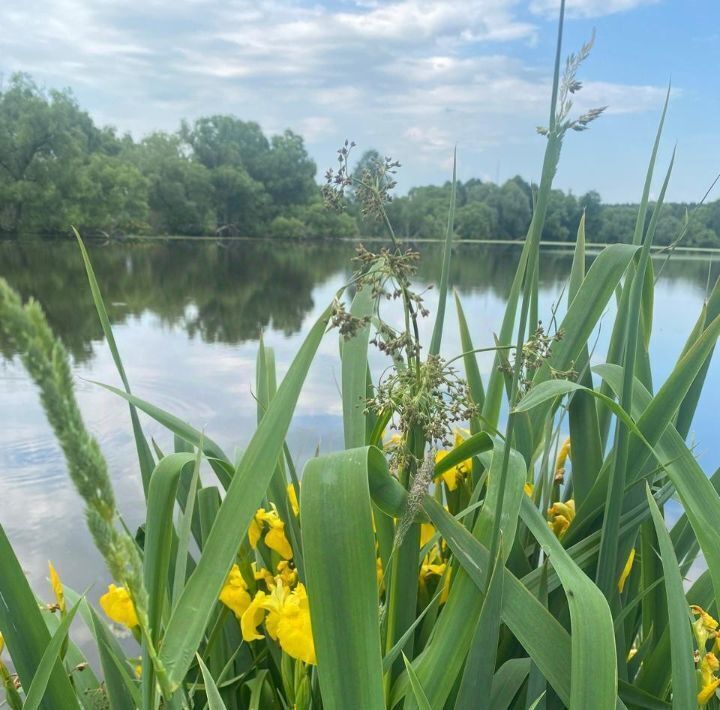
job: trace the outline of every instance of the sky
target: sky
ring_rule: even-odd
[[[337,147],[348,137],[358,143],[358,152],[372,147],[402,162],[398,188],[402,192],[414,185],[445,182],[451,175],[453,146],[458,145],[458,178],[503,181],[518,173],[532,182],[538,180],[545,140],[534,130],[547,122],[559,0],[264,0],[258,3],[239,0],[13,0],[0,4],[0,73],[6,78],[16,71],[27,72],[48,88],[70,87],[95,120],[139,138],[155,130],[176,130],[181,120],[226,112],[259,123],[269,135],[289,128],[303,135],[320,174],[335,161]],[[668,194],[671,200],[699,201],[720,170],[720,2],[716,0],[569,0],[563,55],[576,50],[596,31],[595,47],[578,75],[585,85],[576,98],[576,112],[607,104],[607,113],[586,132],[567,136],[555,185],[578,194],[596,189],[607,203],[638,200],[665,93],[671,81],[671,102],[658,164],[663,172],[677,144],[677,158]]]

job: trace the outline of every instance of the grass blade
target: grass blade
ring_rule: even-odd
[[[572,560],[529,499],[524,497],[521,514],[523,520],[550,559],[566,593],[571,621],[571,689],[569,706],[575,708],[593,708],[611,710],[615,708],[617,696],[617,663],[613,622],[608,604],[602,593]]]
[[[464,354],[463,358],[465,370],[466,378],[470,392],[473,401],[479,409],[483,409],[485,398],[485,394],[476,354],[472,352],[474,348],[462,305],[457,292],[454,295],[458,320],[462,350]]]
[[[96,310],[115,365],[127,394],[131,394],[129,382],[121,359],[101,292],[86,248],[78,230],[73,227],[73,231],[77,240],[81,253]],[[155,464],[149,445],[140,425],[137,411],[134,405],[130,402],[130,413],[145,495],[147,496],[150,475]]]
[[[305,465],[301,514],[308,594],[318,665],[318,676],[324,704],[331,708],[351,707],[364,708],[384,708],[383,671],[378,613],[378,590],[375,575],[376,561],[369,489],[369,466],[385,466],[385,460],[376,448],[357,448],[312,459]],[[344,560],[340,567],[336,560]]]
[[[455,148],[453,156],[453,170],[450,203],[448,211],[448,220],[446,230],[443,254],[441,277],[438,287],[438,305],[429,350],[429,355],[439,355],[440,351],[445,315],[447,295],[449,284],[450,265],[452,254],[452,244],[454,232],[454,221],[456,201],[457,177],[457,148]]]
[[[498,556],[495,562],[471,647],[467,659],[455,705],[455,710],[473,710],[477,708],[491,708],[499,706],[486,703],[491,697],[501,621],[503,572],[500,568],[503,563],[502,556]]]
[[[404,653],[403,655],[403,659],[413,694],[419,710],[432,710],[432,707],[416,674]]]
[[[366,416],[364,412],[368,383],[368,373],[367,356],[370,332],[370,324],[360,328],[353,337],[341,341],[342,363],[342,395],[345,448],[349,449],[364,446],[366,442]],[[370,317],[374,311],[375,301],[370,288],[366,286],[357,292],[351,304],[350,311],[351,315],[358,318]]]
[[[225,703],[224,703],[214,680],[207,667],[198,653],[196,656],[201,672],[205,688],[207,700],[208,710],[227,710]]]
[[[693,707],[696,702],[697,683],[693,656],[694,648],[689,620],[689,611],[682,580],[670,537],[662,515],[650,492],[650,488],[646,486],[646,493],[659,545],[665,582],[668,610],[668,621],[671,644],[672,686],[672,698],[673,708],[680,710]]]

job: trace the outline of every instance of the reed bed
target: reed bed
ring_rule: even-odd
[[[418,320],[432,317],[414,286],[417,255],[396,240],[384,208],[398,167],[389,159],[357,177],[348,169],[352,143],[340,148],[338,166],[327,174],[326,199],[340,207],[350,190],[366,212],[386,221],[390,246],[375,253],[360,247],[355,276],[314,323],[283,379],[277,382],[273,350],[259,343],[256,374],[257,428],[243,453],[233,460],[204,432],[133,394],[84,244],[77,234],[97,312],[124,387],[103,386],[128,401],[146,502],[146,522],[136,534],[127,529],[116,506],[106,464],[76,405],[67,353],[50,330],[38,303],[24,303],[0,281],[0,334],[21,354],[66,457],[69,474],[86,506],[87,526],[107,564],[110,585],[95,607],[96,591],[71,591],[51,566],[49,589],[31,591],[6,535],[0,527],[0,623],[5,649],[0,671],[9,708],[195,708],[200,709],[561,708],[586,709],[719,707],[718,604],[720,597],[720,474],[707,478],[686,441],[720,329],[720,286],[714,286],[671,373],[662,384],[653,382],[649,352],[654,319],[651,247],[672,167],[671,160],[652,206],[649,200],[667,100],[654,143],[632,243],[608,246],[586,267],[584,222],[580,223],[564,303],[551,313],[538,313],[539,243],[550,190],[564,140],[597,119],[600,109],[573,118],[572,98],[581,86],[575,75],[591,49],[588,44],[561,67],[562,10],[548,124],[540,130],[547,142],[533,218],[509,292],[499,333],[476,332],[455,295],[463,352],[444,357],[441,346],[453,241],[453,203],[449,207],[439,302],[430,343],[420,342]],[[323,338],[339,338],[345,449],[319,453],[298,472],[285,440],[304,381]],[[174,434],[175,451],[163,452],[143,435],[139,411]],[[96,642],[100,668],[91,667],[68,633],[82,623]],[[593,351],[596,328],[613,300],[617,306],[605,359]],[[377,347],[389,358],[386,371],[373,374],[368,364],[368,349]],[[662,511],[672,497],[683,507],[681,518],[668,530]],[[117,626],[129,628],[135,647],[129,655],[114,633]],[[494,367],[483,377],[477,355],[492,350]],[[685,578],[698,559],[704,561],[692,584]]]

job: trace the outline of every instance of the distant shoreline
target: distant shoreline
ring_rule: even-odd
[[[102,236],[87,236],[86,240],[92,242],[146,242],[179,241],[199,242],[203,241],[214,242],[260,242],[297,244],[302,243],[390,243],[386,238],[372,236],[346,237],[304,237],[300,238],[260,237],[192,235],[126,235],[118,237]],[[455,239],[454,246],[477,245],[522,247],[526,240],[503,240]],[[694,247],[678,246],[671,251],[688,257],[706,255],[720,255],[720,247]],[[0,242],[27,241],[47,241],[58,240],[58,237],[36,235],[27,237],[5,236],[0,237]],[[551,248],[559,251],[574,252],[574,242],[541,241],[540,245],[545,248]],[[416,239],[399,239],[402,243],[422,245],[427,244],[444,244],[444,238],[418,238]],[[596,253],[614,243],[586,242],[586,253]],[[654,255],[660,256],[671,252],[667,245],[658,245],[651,248]],[[58,241],[65,241],[62,237]]]

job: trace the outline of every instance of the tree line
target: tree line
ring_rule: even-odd
[[[137,141],[109,127],[98,127],[69,90],[45,90],[25,74],[15,74],[0,88],[0,233],[64,235],[72,223],[88,234],[141,234],[276,237],[350,237],[383,235],[383,226],[364,217],[350,195],[346,210],[340,213],[326,208],[316,179],[317,166],[307,153],[302,136],[290,130],[267,137],[258,124],[222,114],[182,122],[177,132],[155,132]],[[501,185],[473,178],[456,186],[455,232],[459,238],[517,240],[525,237],[532,213],[533,187],[518,175]],[[556,189],[551,194],[543,240],[563,242],[573,241],[581,214],[585,211],[587,239],[598,242],[628,241],[633,233],[637,209],[633,204],[603,204],[597,191],[578,196]],[[415,187],[389,204],[388,213],[400,236],[411,239],[439,238],[445,231],[452,184]],[[720,200],[702,205],[666,204],[656,232],[656,244],[668,244],[684,233],[683,243],[690,246],[720,246]],[[371,169],[379,154],[369,150],[358,160],[356,171]]]

